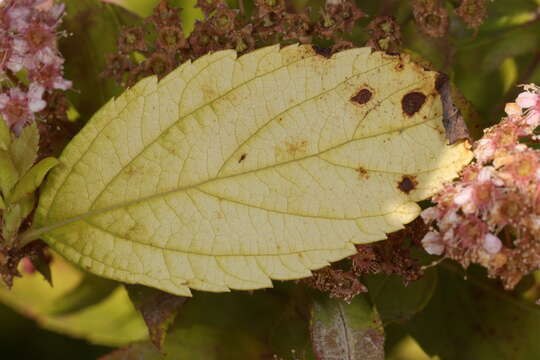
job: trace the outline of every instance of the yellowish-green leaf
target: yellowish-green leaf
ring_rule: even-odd
[[[15,187],[9,199],[9,203],[14,203],[26,196],[33,193],[40,185],[46,175],[52,168],[58,164],[58,160],[52,157],[49,157],[42,160],[28,171],[22,177]]]
[[[0,116],[0,150],[8,150],[11,142],[11,136],[9,128],[6,123],[2,116]]]
[[[148,335],[144,321],[132,306],[126,291],[123,287],[119,287],[107,297],[98,302],[78,311],[60,315],[54,312],[66,302],[70,302],[75,290],[85,278],[83,272],[68,263],[55,254],[51,266],[52,276],[55,284],[53,288],[39,273],[26,274],[21,278],[15,279],[13,288],[9,290],[0,283],[0,301],[26,316],[33,318],[43,327],[51,330],[86,339],[94,343],[112,346],[126,345],[131,342],[146,339]]]
[[[5,198],[9,195],[13,187],[16,183],[18,179],[18,174],[17,170],[14,165],[9,152],[0,149],[0,190]]]
[[[23,240],[40,237],[72,261],[97,274],[129,283],[140,283],[180,295],[190,296],[190,288],[211,291],[271,287],[271,279],[295,279],[309,276],[311,271],[355,253],[354,244],[380,240],[416,217],[421,212],[416,202],[432,195],[472,158],[465,144],[445,145],[441,100],[435,89],[436,73],[424,70],[407,59],[361,48],[344,51],[328,58],[318,55],[310,47],[293,45],[280,50],[278,46],[263,48],[237,59],[235,51],[221,51],[184,64],[158,83],[155,77],[147,78],[102,108],[70,143],[60,158],[61,164],[52,171],[43,190],[35,219],[35,229],[23,236]]]
[[[35,199],[33,195],[29,195],[20,199],[17,203],[10,205],[4,213],[3,218],[2,235],[5,240],[10,243],[14,241],[18,233],[19,228],[24,220],[30,213],[34,207],[35,203]]]
[[[11,157],[20,177],[22,177],[30,168],[36,160],[37,156],[39,140],[39,132],[35,123],[32,124],[24,128],[19,136],[13,139],[10,148]]]
[[[3,201],[3,197],[0,193],[0,210],[6,209],[5,208],[6,206],[4,200]]]

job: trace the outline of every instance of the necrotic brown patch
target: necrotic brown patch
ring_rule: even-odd
[[[418,183],[415,176],[409,175],[404,175],[398,183],[398,189],[406,194],[408,194],[413,190],[415,189],[418,184]]]
[[[405,95],[402,99],[402,107],[403,111],[406,115],[411,116],[420,110],[426,100],[426,95],[420,92],[412,92]]]
[[[364,104],[368,102],[371,98],[372,96],[372,92],[366,88],[362,88],[357,94],[353,96],[350,100],[359,104]]]
[[[331,48],[327,48],[314,45],[312,45],[312,47],[316,54],[317,54],[326,58],[330,58],[332,55],[332,50]]]

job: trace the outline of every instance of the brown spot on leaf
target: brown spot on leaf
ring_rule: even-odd
[[[418,183],[415,176],[409,175],[404,175],[398,183],[398,189],[406,194],[408,194],[413,190],[415,189],[418,184]]]
[[[402,107],[403,111],[407,116],[411,116],[418,112],[426,101],[426,95],[420,92],[411,92],[407,94],[402,98]]]
[[[352,101],[362,105],[367,103],[371,99],[373,94],[372,93],[369,89],[365,88],[363,88],[355,95],[349,99]]]
[[[314,45],[312,47],[316,54],[317,54],[326,58],[330,58],[332,55],[332,50],[331,48],[327,48]]]
[[[356,171],[359,175],[359,178],[364,179],[370,178],[367,170],[362,167],[358,167],[356,170]]]
[[[239,163],[243,162],[246,158],[247,157],[247,153],[243,153],[240,157],[238,161],[238,163]]]

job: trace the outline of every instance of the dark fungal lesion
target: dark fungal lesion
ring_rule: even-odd
[[[367,88],[363,88],[359,91],[353,96],[350,100],[361,105],[365,104],[370,101],[373,95],[372,91]]]
[[[333,52],[331,48],[316,46],[318,45],[312,45],[312,48],[313,50],[316,54],[326,58],[330,58],[333,54]]]
[[[422,107],[426,101],[426,95],[417,91],[407,93],[407,94],[403,96],[402,101],[402,109],[405,114],[410,117],[419,111]]]
[[[400,191],[406,194],[408,194],[417,187],[418,183],[416,177],[412,175],[403,175],[399,182],[398,181],[398,186],[397,186]]]

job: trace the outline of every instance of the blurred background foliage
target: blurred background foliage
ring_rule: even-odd
[[[539,294],[537,276],[528,276],[513,293],[503,293],[499,284],[486,280],[482,271],[474,268],[467,272],[444,262],[440,267],[430,269],[422,279],[405,287],[400,279],[389,276],[375,276],[367,279],[369,301],[376,306],[386,333],[386,358],[392,360],[453,359],[536,359],[540,349],[535,336],[540,330],[540,312],[532,302]],[[513,100],[518,91],[517,84],[540,83],[540,0],[489,0],[487,20],[477,29],[468,28],[453,10],[459,6],[460,0],[441,1],[449,12],[449,31],[444,37],[432,38],[420,31],[415,21],[410,1],[394,0],[356,0],[357,5],[370,16],[359,22],[352,35],[356,43],[368,41],[367,25],[375,16],[393,16],[401,26],[404,51],[434,68],[447,74],[463,96],[468,123],[475,134],[498,121],[503,114],[504,104]],[[126,290],[117,283],[91,276],[56,257],[52,269],[53,289],[37,272],[16,280],[12,292],[0,288],[0,322],[0,335],[3,340],[3,358],[32,359],[95,359],[118,347],[147,337],[145,325],[129,300]],[[60,47],[66,59],[66,78],[74,80],[76,89],[70,93],[70,100],[84,123],[110,97],[122,91],[112,81],[102,76],[106,54],[114,51],[120,28],[139,22],[139,16],[148,16],[159,0],[111,0],[132,12],[127,12],[115,5],[92,0],[67,0],[67,15],[63,24],[69,35],[61,40]],[[290,287],[278,285],[275,292],[256,292],[256,306],[247,305],[248,295],[202,295],[188,306],[194,309],[176,321],[172,337],[183,340],[195,331],[200,337],[195,347],[179,342],[177,346],[192,352],[194,358],[204,358],[200,349],[215,346],[224,332],[239,325],[242,331],[235,331],[234,345],[245,349],[242,354],[256,354],[264,343],[246,343],[241,334],[250,332],[250,322],[257,321],[255,334],[272,320],[261,315],[268,308],[278,309],[295,330],[299,320],[289,312],[287,304],[267,294],[291,293]],[[171,0],[173,4],[185,9],[181,15],[186,34],[192,29],[195,21],[203,16],[195,6],[195,0]],[[321,0],[292,0],[297,8],[312,7],[315,14],[325,3]],[[289,330],[288,339],[301,343],[306,334]],[[155,355],[155,350],[142,343],[138,349]],[[216,329],[208,327],[214,320],[222,325]],[[242,307],[232,307],[240,302],[248,312],[242,315]],[[251,0],[243,0],[247,9],[252,7]],[[215,302],[223,304],[219,309],[211,308]]]

